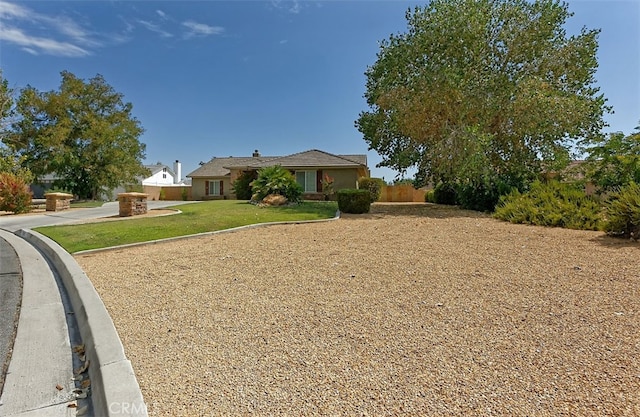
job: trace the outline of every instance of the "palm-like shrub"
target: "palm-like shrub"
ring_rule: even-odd
[[[302,187],[297,183],[293,174],[279,165],[264,167],[258,171],[258,176],[251,184],[253,196],[252,200],[260,201],[269,194],[277,194],[282,195],[287,198],[290,202],[300,202],[303,191]]]

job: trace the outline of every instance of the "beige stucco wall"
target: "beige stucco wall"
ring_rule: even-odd
[[[207,196],[205,190],[206,185],[206,181],[212,181],[210,180],[218,181],[223,180],[223,194],[224,198],[228,198],[232,191],[230,182],[228,178],[220,179],[222,178],[192,178],[191,197],[194,200],[199,200],[212,199],[217,198],[213,196]],[[216,197],[218,198],[223,198],[223,197]]]
[[[334,191],[347,188],[356,188],[357,179],[363,176],[368,176],[368,170],[351,168],[352,169],[322,169],[323,177],[327,174],[334,179]],[[207,196],[205,192],[205,181],[216,180],[218,181],[222,178],[192,178],[191,199],[196,200],[213,199],[213,196]],[[230,178],[226,177],[223,179],[223,192],[224,198],[235,198],[233,192],[231,183],[242,172],[233,170]]]
[[[341,189],[351,189],[356,188],[356,184],[359,177],[357,169],[339,169],[341,170],[323,169],[323,175],[328,175],[334,179],[334,183],[333,188],[335,192]]]

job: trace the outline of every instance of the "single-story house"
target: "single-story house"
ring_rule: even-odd
[[[327,176],[333,179],[333,191],[348,188],[356,188],[358,179],[370,176],[366,155],[336,155],[316,149],[310,150],[285,156],[262,156],[256,149],[250,157],[215,157],[187,175],[192,181],[192,198],[196,200],[223,199],[231,199],[235,198],[232,187],[233,181],[247,171],[256,171],[264,167],[278,165],[291,171],[304,190],[303,199],[323,199],[322,180]]]

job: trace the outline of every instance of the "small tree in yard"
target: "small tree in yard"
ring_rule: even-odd
[[[273,194],[282,195],[290,202],[299,202],[301,198],[303,191],[302,187],[297,183],[293,174],[279,165],[264,167],[258,171],[258,177],[251,183],[253,195],[251,200],[259,201],[263,200],[266,196]]]
[[[16,214],[29,212],[31,208],[32,195],[27,184],[22,177],[10,172],[0,172],[0,211],[8,211]]]
[[[251,184],[257,177],[256,171],[245,171],[239,176],[235,180],[232,185],[233,192],[235,193],[237,199],[242,200],[250,200],[252,196],[252,191]]]

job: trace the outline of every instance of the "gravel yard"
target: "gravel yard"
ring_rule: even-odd
[[[332,222],[270,226],[126,249],[75,256],[93,282],[114,321],[137,376],[151,416],[284,415],[402,415],[565,416],[640,415],[640,244],[606,237],[603,233],[506,224],[482,214],[430,205],[373,205],[371,215],[349,215]]]

